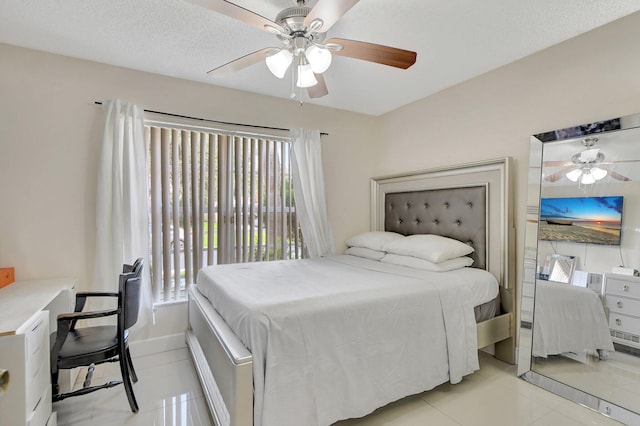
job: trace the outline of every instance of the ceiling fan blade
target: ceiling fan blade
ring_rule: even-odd
[[[614,171],[607,169],[608,175],[614,179],[621,181],[631,181],[631,179]]]
[[[561,179],[566,176],[567,169],[565,169],[552,174],[547,176],[545,176],[544,181],[547,182],[555,182]]]
[[[570,161],[543,161],[543,167],[565,167],[574,165],[574,163]]]
[[[262,16],[242,7],[230,2],[222,0],[189,0],[190,2],[201,6],[232,18],[239,20],[267,32],[267,25],[282,31],[285,31],[280,25]]]
[[[349,57],[399,68],[406,69],[414,64],[417,56],[416,52],[375,44],[366,42],[344,39],[334,38],[327,41],[326,44],[335,43],[343,46],[342,50],[331,51],[333,55]]]
[[[311,87],[307,88],[308,96],[311,98],[319,98],[324,96],[328,94],[328,90],[324,78],[322,74],[315,74],[316,80],[317,80],[317,84]]]
[[[265,59],[265,58],[270,52],[280,50],[276,48],[269,47],[248,54],[211,70],[207,72],[210,76],[218,78],[227,76],[257,63]]]
[[[360,0],[319,0],[317,3],[309,13],[305,19],[305,24],[308,29],[314,20],[318,19],[322,20],[323,25],[317,30],[324,33],[328,31],[338,20],[356,4]]]

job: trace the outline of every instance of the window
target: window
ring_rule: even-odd
[[[151,272],[155,303],[185,299],[188,286],[194,282],[199,269],[206,265],[286,259],[295,259],[305,257],[304,245],[296,216],[291,177],[290,140],[249,134],[228,133],[200,128],[190,128],[148,123],[145,129],[150,161],[151,251]]]

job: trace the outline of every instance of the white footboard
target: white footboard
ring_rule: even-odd
[[[189,348],[213,418],[217,426],[253,426],[253,391],[252,356],[203,295],[199,293],[195,285],[189,289],[188,302],[188,319],[189,327],[186,333],[186,343]]]

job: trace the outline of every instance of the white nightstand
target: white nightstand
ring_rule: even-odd
[[[605,305],[608,310],[609,326],[613,341],[618,344],[640,349],[640,277],[612,274],[604,274],[604,291]]]

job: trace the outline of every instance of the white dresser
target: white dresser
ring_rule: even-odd
[[[0,368],[9,371],[9,381],[5,391],[0,397],[0,423],[4,426],[52,426],[56,424],[56,418],[52,411],[51,394],[49,333],[56,328],[56,318],[59,313],[73,311],[72,305],[76,284],[76,279],[51,279],[53,280],[19,281],[0,289]]]
[[[609,322],[609,327],[611,331],[612,339],[615,343],[635,348],[640,348],[640,277],[612,274],[605,274],[604,279],[604,287],[605,305],[608,310]]]

